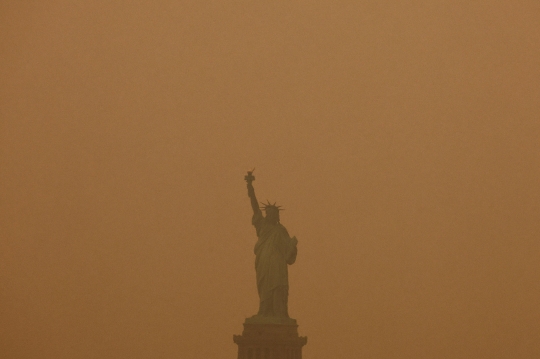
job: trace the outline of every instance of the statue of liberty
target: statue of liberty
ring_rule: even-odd
[[[256,179],[250,170],[245,178],[253,212],[252,223],[255,227],[258,239],[255,245],[254,251],[256,256],[255,263],[257,287],[260,300],[258,314],[246,320],[248,322],[292,324],[296,323],[295,319],[290,319],[288,313],[288,266],[295,262],[297,254],[297,237],[290,237],[286,229],[280,222],[280,207],[269,202],[259,207],[252,182]],[[265,211],[264,217],[261,209]]]

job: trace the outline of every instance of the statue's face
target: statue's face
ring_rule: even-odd
[[[266,212],[266,217],[267,221],[271,223],[271,224],[275,224],[279,222],[280,221],[279,214],[279,210],[271,209],[267,209]]]

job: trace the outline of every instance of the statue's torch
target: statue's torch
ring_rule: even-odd
[[[246,176],[244,177],[247,183],[250,184],[255,180],[255,178],[252,174],[255,169],[254,167],[251,171],[248,171]]]

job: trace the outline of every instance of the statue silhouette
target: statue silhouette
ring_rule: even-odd
[[[252,181],[254,181],[253,171],[249,171],[245,178],[253,212],[252,223],[255,227],[258,239],[255,245],[254,251],[256,256],[255,263],[257,286],[260,301],[258,314],[250,318],[251,321],[274,322],[287,322],[295,320],[289,319],[288,310],[288,266],[295,262],[297,254],[297,237],[290,237],[286,229],[280,222],[280,207],[269,202],[259,207]],[[265,216],[263,216],[261,209],[265,210]]]

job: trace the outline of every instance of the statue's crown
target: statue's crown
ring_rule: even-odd
[[[280,211],[284,209],[280,208],[282,207],[275,204],[277,203],[275,201],[272,205],[267,199],[267,203],[265,203],[261,202],[262,206],[259,208],[266,210],[264,211],[273,210]]]

